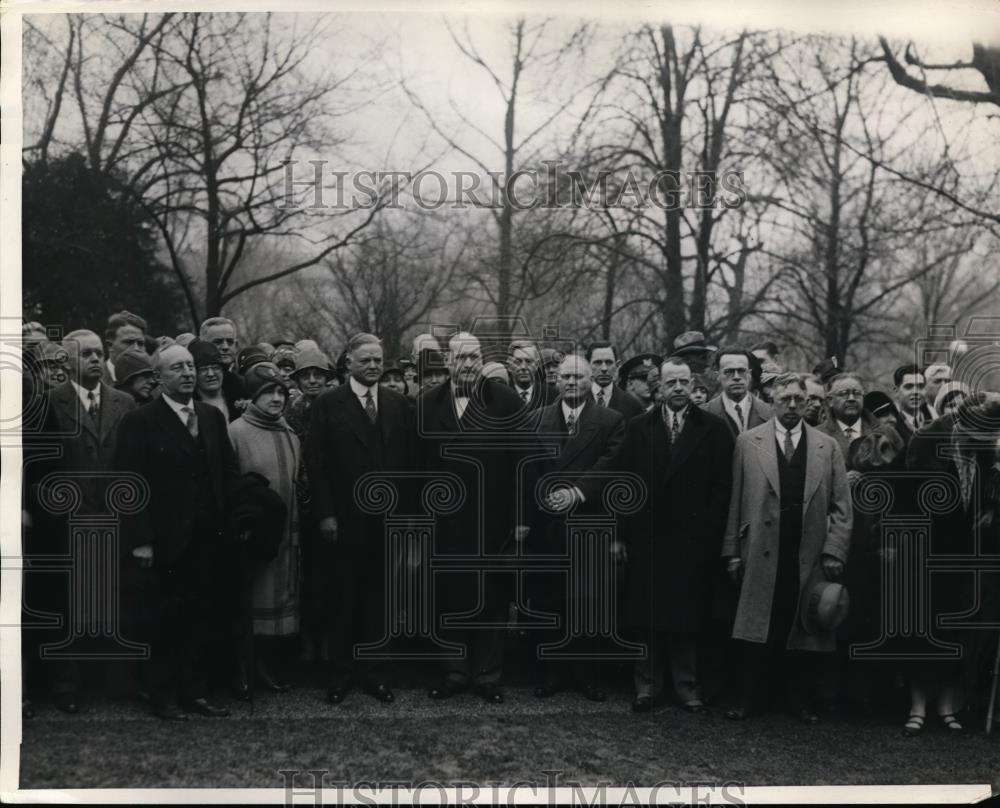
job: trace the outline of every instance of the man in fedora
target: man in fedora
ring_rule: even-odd
[[[837,581],[842,577],[849,548],[853,514],[845,463],[836,440],[802,422],[807,392],[800,376],[791,373],[779,376],[774,383],[774,417],[737,437],[729,515],[722,551],[730,578],[740,586],[732,637],[739,642],[743,659],[740,704],[727,712],[727,718],[740,720],[762,706],[761,683],[772,681],[772,671],[784,673],[786,704],[806,723],[819,721],[813,706],[825,656],[836,650],[834,633],[809,634],[804,630],[801,613],[802,596],[821,580]]]
[[[742,348],[733,346],[721,349],[717,354],[716,359],[721,389],[718,395],[711,399],[704,406],[707,411],[724,419],[728,424],[734,436],[767,422],[772,417],[772,407],[750,393],[752,363],[755,358]]]
[[[703,333],[699,331],[688,331],[680,334],[674,340],[671,355],[683,357],[685,361],[690,367],[693,374],[704,374],[709,369],[713,356],[718,350],[717,346],[708,344]]]

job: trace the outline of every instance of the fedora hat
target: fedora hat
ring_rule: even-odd
[[[846,618],[849,607],[849,598],[847,590],[842,584],[825,580],[818,580],[808,585],[804,591],[800,607],[800,611],[803,627],[808,634],[826,634],[836,630]]]
[[[682,333],[675,338],[673,342],[673,346],[672,355],[682,356],[686,354],[709,352],[714,352],[718,350],[717,346],[707,344],[703,333],[699,331],[688,331]]]

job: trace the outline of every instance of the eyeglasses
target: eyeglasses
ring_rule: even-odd
[[[843,389],[832,393],[833,396],[844,399],[851,398],[863,398],[864,392],[859,389]]]

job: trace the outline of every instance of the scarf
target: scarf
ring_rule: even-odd
[[[244,412],[242,417],[250,424],[261,429],[273,431],[288,431],[290,429],[282,414],[275,416],[268,413],[260,408],[254,403],[250,402]]]

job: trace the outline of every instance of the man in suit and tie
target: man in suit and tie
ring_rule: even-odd
[[[727,718],[741,720],[762,707],[763,685],[771,681],[774,674],[784,674],[786,705],[808,724],[819,720],[813,707],[823,666],[833,665],[834,633],[807,633],[801,612],[803,593],[819,580],[840,581],[848,555],[852,522],[852,505],[844,461],[836,440],[802,422],[806,389],[799,375],[786,373],[774,380],[774,418],[741,434],[737,439],[733,467],[732,493],[722,551],[730,577],[741,586],[732,634],[742,652],[740,704],[727,712]]]
[[[534,411],[550,404],[557,398],[558,392],[546,383],[544,372],[541,365],[541,355],[536,345],[531,340],[521,339],[510,343],[507,364],[510,375],[513,389],[517,393],[528,410]]]
[[[458,332],[449,342],[450,378],[442,384],[423,390],[417,401],[419,467],[426,471],[455,474],[466,491],[456,510],[437,519],[434,556],[453,554],[482,558],[485,564],[513,551],[514,546],[529,533],[522,515],[524,508],[519,496],[518,466],[531,433],[527,410],[517,394],[509,386],[482,378],[483,355],[479,339],[466,332]],[[465,571],[436,576],[434,611],[440,638],[466,646],[465,658],[447,660],[443,679],[429,691],[430,698],[445,699],[471,684],[479,696],[488,703],[500,704],[504,700],[499,685],[503,665],[505,627],[510,599],[509,582],[502,573]],[[445,616],[494,625],[458,626],[443,625]]]
[[[92,331],[78,330],[67,334],[62,343],[67,358],[69,379],[49,392],[43,434],[59,442],[59,457],[47,465],[51,470],[76,475],[74,482],[80,487],[82,497],[79,513],[103,513],[106,509],[104,498],[107,481],[96,475],[112,470],[118,426],[124,415],[136,407],[132,398],[103,382],[104,354],[100,337]],[[78,666],[72,662],[51,661],[53,695],[56,705],[65,712],[78,713],[80,684]],[[68,615],[66,582],[58,576],[47,576],[55,579],[41,587],[52,610],[72,619],[86,618],[81,615]],[[67,526],[63,519],[46,520],[47,552],[67,553]]]
[[[120,355],[127,351],[135,351],[146,352],[146,333],[148,329],[146,321],[141,317],[126,310],[111,315],[108,319],[105,332],[106,360],[102,369],[102,381],[111,386],[118,382],[115,365]]]
[[[229,715],[227,710],[209,701],[207,663],[213,644],[213,629],[220,608],[213,597],[219,588],[228,492],[238,472],[224,416],[215,408],[193,399],[197,375],[193,358],[187,349],[175,343],[157,351],[153,362],[162,394],[150,403],[128,413],[120,424],[115,467],[142,475],[150,488],[147,506],[123,522],[127,546],[135,562],[154,571],[153,583],[144,593],[153,618],[148,683],[153,714],[167,721],[183,721],[189,717],[185,709],[210,717]]]
[[[919,428],[933,420],[924,396],[925,388],[925,376],[916,364],[907,364],[896,368],[893,374],[893,396],[898,414],[897,431],[907,445]]]
[[[643,412],[643,404],[629,393],[617,387],[614,383],[621,362],[616,348],[611,342],[595,342],[590,344],[587,350],[586,358],[592,370],[593,377],[592,386],[592,393],[595,404],[601,407],[609,407],[621,413],[626,424],[633,417]]]
[[[236,404],[246,398],[242,379],[236,372],[238,368],[236,362],[239,342],[235,323],[230,319],[222,317],[212,317],[205,320],[200,326],[198,338],[214,345],[218,352],[223,371],[222,393],[232,421],[240,415],[242,407]]]
[[[821,431],[833,437],[837,442],[845,461],[849,456],[849,449],[852,442],[880,426],[878,419],[864,409],[863,403],[865,393],[864,384],[858,375],[848,372],[842,372],[831,379],[827,396],[829,416],[819,427]]]
[[[772,415],[772,407],[750,393],[751,365],[751,356],[740,347],[722,347],[716,356],[721,388],[721,392],[704,405],[705,410],[725,420],[730,427],[734,437],[769,420]]]
[[[556,472],[563,480],[546,496],[547,513],[537,513],[527,542],[530,553],[566,556],[568,547],[564,514],[572,508],[601,514],[602,493],[609,480],[594,474],[613,470],[613,462],[624,437],[624,421],[620,413],[609,407],[596,407],[591,396],[592,379],[590,366],[581,356],[567,355],[560,364],[558,377],[559,399],[538,412],[535,428],[540,446],[556,444],[558,456],[541,460],[537,465],[537,476]],[[550,697],[563,685],[561,673],[568,673],[585,697],[595,701],[604,701],[606,696],[591,662],[584,660],[565,666],[550,662],[539,664],[540,678],[534,694],[541,698]],[[568,603],[565,576],[546,572],[529,577],[536,585],[531,595],[532,606],[560,616],[560,626],[539,639],[544,642],[559,642],[572,605]],[[587,652],[577,644],[576,653]]]
[[[696,644],[710,617],[714,586],[731,487],[733,437],[721,418],[696,407],[689,402],[693,375],[684,357],[669,357],[659,369],[663,403],[630,422],[616,465],[641,477],[647,487],[647,497],[640,510],[626,518],[624,534],[628,556],[626,617],[647,645],[647,656],[636,663],[634,711],[649,711],[665,686],[665,659],[669,654],[673,691],[683,707],[692,712],[705,712],[698,673]]]
[[[328,576],[333,611],[329,619],[330,676],[326,701],[339,705],[356,684],[379,701],[390,703],[395,697],[384,679],[384,671],[374,662],[355,659],[355,645],[382,640],[385,624],[385,533],[383,517],[365,513],[357,504],[355,485],[365,473],[413,471],[415,464],[415,428],[411,407],[406,397],[378,384],[383,372],[383,348],[378,336],[362,333],[352,337],[347,347],[348,382],[320,394],[312,405],[305,453],[310,477],[312,517],[318,521],[320,537],[330,549]]]

